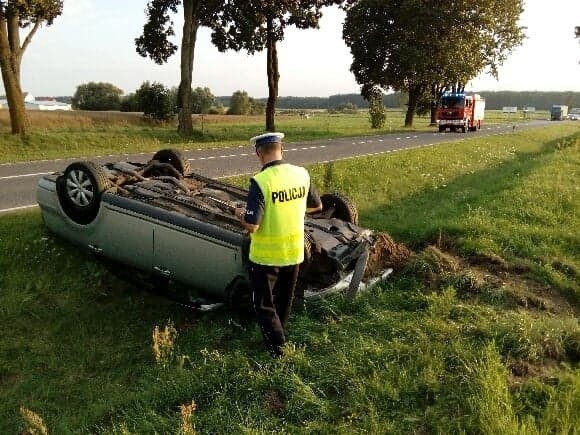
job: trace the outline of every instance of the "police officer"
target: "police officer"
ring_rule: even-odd
[[[289,316],[300,264],[304,258],[304,217],[306,212],[311,213],[322,210],[321,200],[310,180],[307,170],[301,167],[289,164],[282,159],[283,148],[282,143],[283,133],[267,133],[251,138],[250,142],[254,147],[263,169],[250,180],[247,204],[245,209],[241,208],[236,210],[236,215],[251,237],[249,257],[249,278],[255,312],[268,350],[273,357],[282,357],[282,348],[285,342],[285,331]]]

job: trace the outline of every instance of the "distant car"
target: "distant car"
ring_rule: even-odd
[[[567,120],[576,120],[580,119],[580,114],[578,113],[570,113],[567,118],[569,119]]]
[[[250,238],[234,215],[234,207],[246,204],[247,190],[190,172],[189,162],[176,150],[166,149],[157,152],[147,164],[123,162],[112,163],[101,166],[89,161],[73,162],[64,171],[41,177],[37,190],[37,199],[46,226],[57,235],[123,267],[139,271],[156,282],[175,283],[198,290],[212,301],[233,302],[249,292],[246,271]],[[370,282],[361,282],[369,252],[376,239],[372,231],[359,227],[356,207],[341,194],[322,194],[323,212],[311,217],[305,217],[305,261],[301,267],[297,296],[312,297],[348,287],[351,295]],[[194,299],[198,306],[210,306],[208,299]],[[382,270],[373,281],[386,276],[391,270]]]

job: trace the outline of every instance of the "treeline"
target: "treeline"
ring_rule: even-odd
[[[317,109],[332,110],[347,107],[353,107],[367,109],[370,103],[359,94],[338,94],[327,97],[297,97],[293,96],[277,97],[277,109],[296,109],[301,110]],[[405,94],[398,93],[383,95],[384,106],[388,108],[397,108],[405,106],[407,98]],[[231,97],[227,96],[215,97],[218,102],[227,107],[230,105]],[[267,98],[256,98],[256,101],[266,102]]]
[[[580,92],[565,91],[561,92],[519,91],[482,91],[478,93],[486,99],[486,108],[493,110],[499,110],[507,106],[516,106],[520,108],[530,105],[538,110],[548,110],[553,104],[562,104],[571,107],[580,107]],[[352,93],[332,95],[328,97],[298,97],[292,96],[278,97],[277,109],[289,109],[310,110],[319,109],[330,110],[350,106],[367,110],[369,103],[361,95]],[[388,108],[405,108],[409,97],[404,93],[391,93],[383,96],[383,105]],[[215,97],[223,106],[228,107],[232,97],[226,96]],[[266,102],[266,98],[256,98],[256,101]]]
[[[555,92],[521,91],[522,92],[512,91],[505,91],[489,92],[486,91],[478,93],[486,99],[486,108],[491,109],[501,109],[506,106],[516,106],[520,109],[525,106],[530,106],[534,107],[538,110],[547,110],[553,105],[566,105],[570,107],[580,107],[580,92],[564,91],[566,92]]]
[[[73,108],[91,110],[148,111],[138,101],[139,91],[122,97],[123,91],[108,83],[90,83],[79,86],[74,97],[63,96],[55,97],[57,101],[73,104]],[[482,91],[478,93],[486,99],[486,109],[499,110],[507,106],[517,106],[520,110],[524,107],[534,107],[538,110],[547,110],[554,104],[580,107],[580,92],[567,91],[563,92],[517,91]],[[252,98],[244,91],[237,91],[231,96],[214,96],[209,88],[197,88],[192,91],[192,108],[194,113],[262,114],[265,112],[266,98]],[[277,110],[323,110],[347,113],[361,109],[369,109],[369,103],[359,94],[338,94],[327,97],[298,97],[294,96],[278,97]],[[383,105],[387,108],[395,108],[406,109],[408,101],[408,94],[397,92],[383,95]],[[168,107],[174,106],[177,100],[177,88],[166,88],[159,83],[150,84],[146,82],[141,87],[156,86],[156,90],[164,95],[157,97],[160,101],[168,97]],[[111,88],[115,96],[111,104]]]

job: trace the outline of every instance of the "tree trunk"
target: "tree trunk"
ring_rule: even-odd
[[[434,126],[437,125],[437,110],[439,106],[440,94],[440,87],[436,84],[432,84],[431,89],[431,95],[430,118],[430,126]]]
[[[273,32],[273,22],[272,18],[268,18],[267,23],[267,66],[268,88],[269,92],[266,109],[266,131],[275,131],[275,115],[276,103],[278,95],[278,89],[279,75],[276,42]]]
[[[413,123],[414,115],[416,111],[418,101],[421,94],[421,90],[419,86],[409,86],[409,93],[408,108],[406,114],[404,127],[412,127]]]
[[[11,133],[25,136],[29,124],[20,82],[20,72],[21,50],[19,43],[18,26],[18,21],[17,17],[11,16],[8,21],[4,19],[0,21],[0,67],[8,104],[11,123]],[[16,31],[16,35],[12,34]]]
[[[192,81],[194,54],[197,30],[199,26],[197,14],[199,7],[199,2],[192,0],[183,0],[184,20],[181,50],[181,73],[180,84],[178,90],[178,131],[185,135],[190,135],[193,133],[192,112],[191,102],[192,98]]]

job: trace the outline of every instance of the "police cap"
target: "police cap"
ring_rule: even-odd
[[[273,143],[280,143],[284,137],[284,133],[274,132],[272,133],[267,133],[256,136],[250,139],[250,144],[256,148],[266,144]]]

